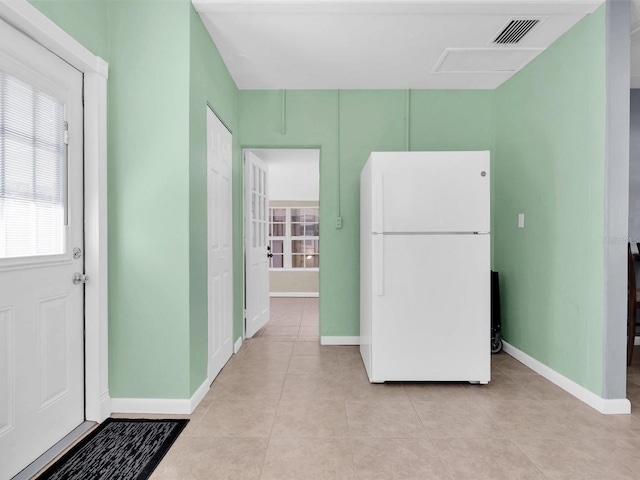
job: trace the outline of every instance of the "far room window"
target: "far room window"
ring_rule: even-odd
[[[270,259],[270,269],[317,269],[319,265],[319,207],[276,207],[269,209],[269,242],[270,250],[273,255]]]

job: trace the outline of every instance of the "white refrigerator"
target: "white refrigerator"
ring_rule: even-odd
[[[361,283],[360,350],[369,380],[376,383],[388,381],[468,381],[474,383],[488,383],[490,379],[490,200],[489,151],[475,152],[372,152],[361,174],[361,243],[360,276]]]

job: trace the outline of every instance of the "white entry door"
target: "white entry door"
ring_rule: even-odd
[[[245,275],[246,303],[246,328],[245,337],[250,338],[268,322],[270,317],[269,300],[269,257],[270,253],[268,245],[268,210],[269,206],[268,187],[268,165],[250,151],[245,151],[245,173],[244,177],[245,203],[244,213],[245,219],[245,257],[246,271]]]
[[[232,334],[233,327],[232,250],[232,135],[214,113],[207,106],[207,186],[208,245],[208,379],[212,382],[231,356],[233,347]]]
[[[11,478],[84,421],[83,282],[83,149],[82,74],[56,56],[0,20],[0,478]],[[72,282],[77,272],[78,282]]]

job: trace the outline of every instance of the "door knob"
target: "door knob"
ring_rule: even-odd
[[[81,283],[83,284],[87,282],[88,281],[88,277],[86,274],[82,274],[76,271],[73,275],[72,280],[75,285],[77,285]]]

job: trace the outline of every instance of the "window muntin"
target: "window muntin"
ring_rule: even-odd
[[[276,270],[299,269],[319,269],[319,207],[271,207],[269,211],[270,254],[274,255],[270,259],[270,268]]]

